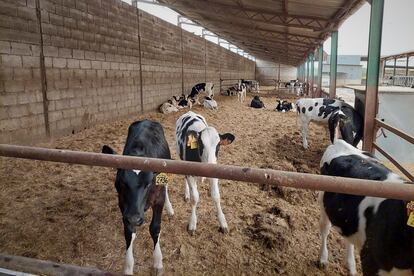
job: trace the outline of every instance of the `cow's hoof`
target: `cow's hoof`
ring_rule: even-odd
[[[327,268],[327,264],[326,262],[322,262],[318,260],[317,262],[316,260],[316,265],[318,268],[323,270]]]
[[[162,268],[153,268],[152,273],[153,276],[160,276],[164,274],[164,269]]]
[[[187,225],[187,229],[188,233],[192,236],[196,235],[195,234],[196,229],[190,229],[189,225]]]
[[[226,227],[221,227],[220,226],[219,231],[224,234],[228,234],[229,232],[228,228]]]

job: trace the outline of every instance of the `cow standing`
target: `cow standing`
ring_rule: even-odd
[[[187,97],[187,99],[191,99],[193,102],[194,103],[201,105],[200,101],[199,100],[199,95],[201,92],[205,92],[206,93],[208,97],[212,98],[214,97],[214,93],[213,88],[214,90],[214,84],[211,82],[208,82],[204,83],[199,83],[193,86],[191,92]]]
[[[189,111],[181,116],[176,123],[176,141],[177,151],[181,160],[216,164],[219,150],[221,145],[227,145],[233,142],[235,138],[233,134],[227,133],[220,135],[214,127],[209,127],[204,117],[193,112]],[[188,227],[189,234],[194,234],[196,229],[197,221],[196,209],[199,199],[199,195],[197,187],[196,177],[192,176],[185,176],[185,199],[189,200],[191,190],[191,199],[192,211]],[[220,199],[220,195],[217,178],[210,178],[211,188],[211,196],[215,204],[217,211],[217,215],[220,226],[220,230],[224,233],[228,233],[228,226],[223,212],[221,206]]]
[[[136,237],[136,227],[141,226],[144,222],[144,214],[147,209],[152,208],[153,214],[149,230],[154,244],[154,250],[153,255],[154,261],[153,265],[156,273],[161,273],[163,268],[160,240],[161,218],[164,204],[169,215],[173,215],[173,210],[169,200],[167,187],[165,181],[166,175],[154,172],[136,170],[118,169],[116,176],[115,185],[118,195],[118,202],[122,217],[124,228],[124,234],[127,248],[126,252],[124,273],[128,275],[132,275],[134,266],[133,247],[133,242]],[[123,152],[123,155],[155,158],[167,159],[171,159],[169,147],[164,135],[163,128],[159,123],[147,120],[135,122],[129,126],[127,138]],[[108,154],[116,154],[113,149],[106,145],[102,147],[102,152]]]
[[[327,238],[332,224],[339,229],[340,233],[346,240],[346,262],[351,275],[356,275],[356,267],[354,253],[354,244],[361,252],[361,262],[364,275],[414,275],[414,228],[407,225],[408,215],[405,201],[373,197],[326,192],[321,192],[319,198],[321,209],[320,227],[321,241],[319,264],[324,267],[328,262]],[[357,149],[345,141],[338,139],[326,149],[320,163],[321,173],[325,175],[404,183],[404,180],[382,164],[370,154]]]

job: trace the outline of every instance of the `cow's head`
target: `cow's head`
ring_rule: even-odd
[[[343,138],[342,135],[342,129],[345,122],[348,118],[343,112],[339,109],[332,114],[328,121],[328,125],[330,134],[330,139],[333,144],[335,139],[339,139]]]
[[[115,186],[118,194],[118,202],[122,215],[124,224],[131,232],[135,232],[135,227],[144,224],[144,214],[147,208],[147,199],[154,185],[152,185],[154,181],[154,172],[146,172],[138,170],[134,170],[118,169],[115,182]],[[111,147],[104,145],[102,149],[102,153],[109,154],[117,154]]]
[[[219,134],[214,127],[206,127],[202,132],[190,131],[187,132],[186,147],[186,160],[191,161],[198,161],[210,163],[216,163],[220,146],[225,146],[230,144],[234,141],[235,137],[232,133]]]

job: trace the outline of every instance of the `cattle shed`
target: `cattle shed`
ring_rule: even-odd
[[[255,111],[231,97],[216,95],[221,108],[216,111],[203,111],[201,107],[194,108],[222,131],[230,130],[236,134],[235,144],[221,151],[220,165],[171,160],[109,156],[100,153],[103,144],[112,144],[120,152],[129,124],[136,120],[149,119],[162,123],[169,146],[173,149],[175,121],[184,111],[169,116],[154,112],[173,95],[188,94],[196,83],[212,82],[218,92],[241,79],[258,81],[262,85],[275,85],[275,89],[263,96],[264,103],[271,107],[278,96],[293,102],[298,97],[279,87],[280,82],[298,78],[304,85],[305,97],[336,98],[338,30],[342,23],[368,1],[371,7],[367,84],[364,95],[364,134],[363,149],[373,153],[377,150],[386,157],[412,182],[414,176],[375,142],[378,129],[384,128],[412,144],[414,138],[405,132],[377,119],[382,21],[384,0],[137,0],[127,2],[119,0],[0,0],[0,177],[0,273],[13,275],[13,270],[30,273],[53,275],[111,275],[122,270],[123,241],[121,220],[113,187],[115,168],[153,170],[176,174],[169,188],[176,214],[171,218],[164,214],[162,246],[167,275],[248,273],[255,274],[320,275],[347,274],[337,255],[325,272],[312,263],[317,255],[318,236],[310,234],[318,223],[317,190],[408,200],[414,199],[414,186],[381,182],[319,175],[319,161],[329,142],[325,128],[317,125],[308,133],[312,149],[302,150],[295,112],[276,113],[272,110]],[[211,223],[214,212],[206,199],[200,203],[198,233],[191,237],[186,233],[187,207],[182,200],[183,175],[190,172],[196,176],[220,178],[224,211],[232,228],[226,237],[214,230]],[[136,272],[150,275],[152,239],[144,234],[136,245]],[[331,36],[330,84],[329,91],[322,90],[322,65],[315,73],[314,62],[322,64],[323,42]],[[167,7],[178,13],[177,26],[139,9],[141,3]],[[202,37],[182,29],[186,23],[204,27]],[[344,254],[341,243],[331,245],[340,254]],[[208,194],[208,188],[200,184],[200,193]],[[218,43],[205,40],[207,36],[217,37]],[[177,153],[172,152],[172,158],[178,159]],[[336,234],[332,240],[340,241]]]

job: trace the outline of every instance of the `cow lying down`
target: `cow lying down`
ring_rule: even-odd
[[[414,275],[414,216],[411,212],[413,217],[412,226],[407,225],[409,217],[406,201],[364,196],[360,196],[328,192],[321,192],[319,198],[321,211],[320,224],[321,244],[319,262],[320,266],[325,266],[328,262],[327,238],[332,224],[346,240],[346,263],[351,275],[357,274],[354,253],[354,244],[360,252],[363,275]],[[343,140],[337,139],[332,145],[328,146],[320,162],[321,173],[325,175],[383,181],[398,182],[404,182],[404,180],[382,164],[375,157],[352,146]]]
[[[275,109],[276,111],[281,112],[294,111],[294,104],[289,102],[286,100],[277,100],[277,105]]]
[[[255,108],[265,108],[265,106],[263,102],[262,101],[259,96],[254,96],[254,97],[251,102],[250,107]]]
[[[218,108],[217,103],[214,99],[211,98],[206,96],[205,98],[204,96],[204,99],[203,106],[208,109],[215,110]]]

